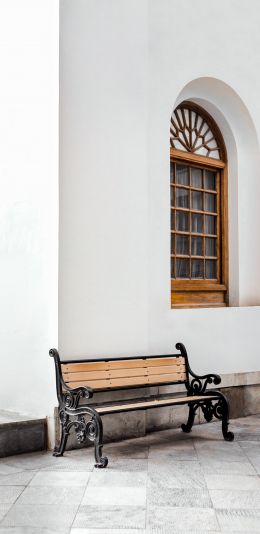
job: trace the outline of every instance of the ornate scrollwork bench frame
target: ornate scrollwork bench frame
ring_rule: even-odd
[[[57,349],[50,349],[49,354],[54,358],[56,373],[56,387],[59,406],[58,409],[61,426],[61,435],[60,442],[53,452],[53,456],[63,456],[70,430],[74,427],[79,443],[89,440],[94,444],[96,467],[103,468],[107,466],[109,460],[102,455],[103,439],[103,425],[98,406],[87,404],[86,401],[92,397],[94,393],[93,389],[87,385],[83,384],[78,387],[71,388],[65,383],[63,378],[61,364],[67,362],[61,362]],[[201,408],[206,421],[210,422],[215,417],[222,421],[222,431],[225,441],[233,441],[234,437],[233,433],[228,431],[229,419],[229,408],[227,399],[220,391],[206,389],[209,384],[217,385],[221,383],[221,377],[215,374],[197,375],[191,370],[185,346],[181,343],[176,343],[176,349],[180,351],[179,355],[167,355],[175,358],[184,357],[186,372],[185,380],[172,381],[170,384],[184,384],[186,388],[186,397],[171,397],[170,402],[166,399],[157,404],[146,408],[174,405],[187,404],[189,408],[189,413],[187,423],[181,425],[182,430],[187,433],[191,431],[197,410]],[[117,403],[109,403],[106,413],[116,413],[146,409],[143,403],[130,400],[128,406],[125,402],[121,410]],[[166,356],[152,356],[142,357],[138,356],[130,359],[166,358]],[[128,389],[129,387],[112,388],[123,390]],[[99,361],[86,359],[79,362]],[[169,381],[164,383],[160,382],[160,386],[170,383]],[[119,358],[115,358],[108,361],[119,360]]]

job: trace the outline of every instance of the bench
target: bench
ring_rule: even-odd
[[[61,426],[61,436],[59,446],[54,448],[53,456],[63,456],[70,430],[74,427],[78,440],[81,444],[87,439],[94,443],[96,467],[103,468],[107,466],[109,460],[102,455],[103,439],[103,432],[102,415],[111,414],[169,406],[187,404],[189,410],[187,423],[180,426],[184,432],[191,432],[197,410],[201,408],[206,421],[210,422],[214,416],[222,422],[222,432],[225,440],[230,441],[234,439],[233,433],[228,431],[229,417],[229,408],[227,400],[220,391],[206,389],[209,384],[220,384],[221,380],[220,376],[213,374],[199,376],[191,371],[185,346],[181,343],[177,343],[176,348],[180,353],[171,355],[129,357],[121,358],[88,359],[61,361],[57,349],[50,349],[49,354],[54,358],[56,373],[56,386],[59,405],[58,409]],[[184,384],[186,392],[180,395],[172,394],[153,396],[132,400],[116,401],[103,404],[88,404],[87,402],[96,392],[168,385]]]

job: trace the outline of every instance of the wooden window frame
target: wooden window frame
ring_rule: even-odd
[[[190,166],[213,169],[218,173],[219,177],[218,228],[217,234],[220,241],[220,246],[218,249],[218,253],[220,269],[218,278],[220,280],[171,279],[171,308],[178,308],[228,307],[228,182],[226,150],[222,136],[217,126],[209,114],[199,106],[189,102],[184,102],[179,105],[197,112],[207,121],[215,136],[220,147],[220,155],[221,159],[217,159],[198,155],[170,147],[170,160],[171,162],[184,164]],[[171,234],[174,232],[171,227]]]

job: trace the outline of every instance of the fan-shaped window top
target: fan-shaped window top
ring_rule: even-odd
[[[206,117],[201,115],[199,111],[191,108],[184,104],[180,104],[174,111],[171,118],[170,137],[170,143],[172,148],[191,153],[216,159],[222,159],[222,152],[219,140],[218,140],[215,132],[213,132],[212,124],[210,124]]]

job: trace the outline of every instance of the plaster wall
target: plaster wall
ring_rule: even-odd
[[[85,354],[118,355],[171,352],[176,341],[184,341],[191,355],[192,367],[198,371],[213,370],[220,373],[250,372],[259,370],[258,328],[260,316],[260,239],[258,230],[260,226],[259,134],[260,126],[260,37],[259,33],[260,13],[258,0],[251,0],[250,7],[242,2],[221,0],[209,6],[207,1],[147,0],[120,1],[64,0],[61,4],[60,139],[60,222],[59,347],[63,357]],[[219,123],[227,144],[230,169],[229,199],[230,283],[231,308],[170,310],[169,117],[175,105],[184,98],[201,101]]]
[[[42,417],[52,413],[55,400],[53,373],[53,363],[48,356],[49,346],[57,344],[58,222],[58,59],[59,5],[57,0],[0,0],[0,175],[1,184],[0,207],[0,267],[1,271],[0,298],[0,319],[1,375],[0,402],[1,409]]]

